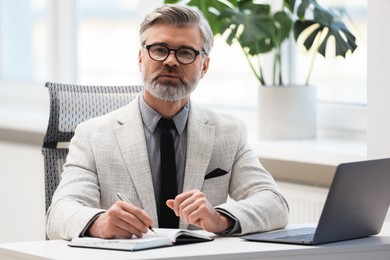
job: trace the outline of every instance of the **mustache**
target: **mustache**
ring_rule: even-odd
[[[182,79],[182,74],[176,66],[172,66],[164,65],[164,67],[160,70],[162,71],[157,72],[155,79],[162,74],[166,73],[175,74]]]

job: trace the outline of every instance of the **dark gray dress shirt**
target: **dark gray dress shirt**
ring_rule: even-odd
[[[160,176],[160,166],[161,162],[160,155],[160,140],[161,132],[157,125],[162,116],[148,105],[145,101],[143,95],[141,95],[139,104],[143,122],[149,159],[155,196],[157,205],[160,205],[160,185],[161,181]],[[174,140],[175,154],[177,178],[178,195],[183,191],[186,152],[187,136],[187,125],[189,110],[189,101],[179,113],[175,115],[172,119],[175,125],[176,129],[172,129],[173,138]],[[159,207],[157,207],[158,211]]]

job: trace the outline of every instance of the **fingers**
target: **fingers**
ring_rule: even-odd
[[[132,233],[138,237],[141,237],[143,234],[148,232],[148,227],[153,225],[152,219],[147,215],[145,211],[129,203],[119,201],[115,204],[118,205],[119,209],[116,215],[117,215],[120,221],[121,222],[117,222],[118,227]]]
[[[133,205],[126,202],[118,201],[105,212],[98,217],[91,225],[88,231],[90,235],[99,237],[108,238],[122,237],[129,238],[134,235],[141,238],[143,234],[148,232],[148,227],[152,226],[153,222],[151,218],[147,215],[145,211],[136,207]]]
[[[198,190],[192,190],[187,192],[180,194],[173,200],[169,200],[166,202],[167,206],[174,210],[175,214],[181,218],[184,222],[192,224],[199,226],[200,218],[209,216],[214,209],[211,206],[207,200],[204,194]]]
[[[192,191],[185,192],[166,202],[167,206],[174,210],[175,214],[181,218],[184,222],[198,226],[209,232],[220,232],[224,231],[233,226],[234,222],[226,216],[223,215],[216,211],[207,199],[204,193],[197,190],[190,190]]]
[[[124,210],[120,211],[119,210],[119,215],[120,219],[128,223],[130,223],[145,234],[148,230],[148,227],[153,225],[153,220],[149,217],[145,211],[131,204],[124,202],[117,201],[118,205]]]
[[[117,211],[112,211],[116,218],[115,225],[119,230],[133,234],[138,237],[142,237],[142,234],[147,232],[147,228],[146,224],[141,221],[139,217],[139,216],[134,213],[130,213],[126,211],[119,208]]]
[[[173,205],[173,209],[175,213],[177,216],[181,216],[182,211],[188,206],[194,203],[194,201],[196,201],[198,197],[200,197],[204,196],[204,194],[197,190],[191,190],[187,192],[185,192],[180,194],[175,197]]]
[[[172,199],[170,199],[166,201],[166,205],[173,210],[174,208],[174,200]]]

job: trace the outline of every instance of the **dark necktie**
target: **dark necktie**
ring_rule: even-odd
[[[177,194],[176,166],[175,157],[174,144],[171,129],[175,128],[173,121],[170,119],[161,118],[158,124],[158,126],[161,130],[160,148],[161,162],[161,186],[160,201],[160,205],[159,228],[178,228],[179,218],[175,214],[173,210],[166,205],[166,201],[169,199],[173,199]]]

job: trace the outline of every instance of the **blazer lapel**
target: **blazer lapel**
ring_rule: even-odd
[[[214,126],[206,124],[208,120],[200,109],[191,103],[190,112],[188,122],[187,148],[185,172],[184,180],[183,191],[187,191],[191,189],[201,189],[210,159],[213,148],[214,142],[213,138],[215,130]]]
[[[143,125],[138,103],[138,97],[132,102],[130,103],[124,111],[118,118],[119,125],[115,130],[118,143],[128,170],[128,173],[133,182],[141,203],[144,210],[149,213],[155,223],[158,223],[155,199],[150,167],[147,150]]]
[[[209,162],[211,158],[214,142],[213,138],[215,130],[215,127],[207,124],[208,119],[203,114],[201,110],[191,103],[189,118],[188,117],[187,147],[186,162],[184,179],[183,192],[193,189],[201,189],[203,185],[204,179]],[[179,228],[188,229],[189,224],[180,221]]]

